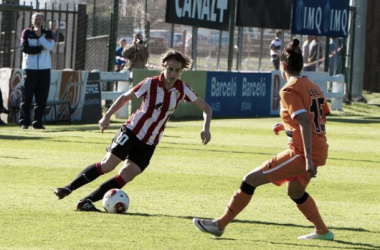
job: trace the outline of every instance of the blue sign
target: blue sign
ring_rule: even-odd
[[[349,19],[349,0],[294,0],[293,7],[293,11],[291,33],[296,34],[335,37],[347,37],[348,33]]]
[[[245,117],[268,116],[270,115],[271,93],[271,73],[242,73],[220,72],[207,72],[207,82],[205,98],[206,102],[212,106],[213,110],[213,116],[218,117]]]

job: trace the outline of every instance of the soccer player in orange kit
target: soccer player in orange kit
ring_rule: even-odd
[[[310,234],[298,237],[298,239],[309,239],[334,240],[334,235],[326,226],[313,199],[305,190],[312,177],[316,177],[318,167],[325,165],[328,152],[328,147],[325,128],[326,119],[325,114],[330,113],[323,93],[317,85],[305,77],[300,76],[303,65],[303,60],[299,39],[294,39],[284,49],[281,55],[281,75],[287,82],[280,91],[281,105],[280,115],[283,123],[278,123],[273,126],[273,132],[277,134],[284,129],[289,139],[289,144],[288,148],[250,172],[243,179],[240,187],[234,194],[227,205],[224,214],[215,220],[209,220],[194,218],[193,222],[200,231],[220,237],[229,223],[248,205],[257,187],[268,183],[272,183],[279,186],[287,182],[287,193],[306,218],[314,224],[315,231]]]

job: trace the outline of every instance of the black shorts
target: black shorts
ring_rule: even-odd
[[[120,128],[116,135],[112,140],[111,145],[106,150],[119,158],[123,161],[127,159],[132,161],[143,171],[146,169],[155,150],[155,146],[149,145],[142,142],[135,136],[131,130],[127,129],[127,127],[123,124]]]

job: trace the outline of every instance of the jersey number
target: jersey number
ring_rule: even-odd
[[[325,132],[325,124],[324,124],[322,119],[323,119],[325,114],[324,113],[323,107],[324,103],[324,98],[318,98],[316,99],[312,99],[312,104],[310,107],[310,113],[311,111],[314,115],[314,122],[316,130],[317,133],[324,132]]]
[[[128,135],[127,135],[123,133],[121,133],[116,140],[117,144],[121,145],[122,147],[129,138]]]

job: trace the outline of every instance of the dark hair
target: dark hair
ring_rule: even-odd
[[[162,67],[166,67],[165,62],[172,59],[176,60],[182,63],[182,69],[188,69],[190,68],[192,63],[192,59],[186,55],[185,55],[178,51],[171,49],[169,50],[161,56],[161,61]]]
[[[143,35],[140,33],[135,33],[133,36],[133,40],[138,40],[136,39],[142,40],[143,39]]]
[[[301,71],[303,67],[303,58],[301,48],[299,47],[300,41],[296,38],[294,38],[291,42],[286,45],[282,52],[281,57],[281,62],[286,65],[286,71],[290,73],[297,73]]]

